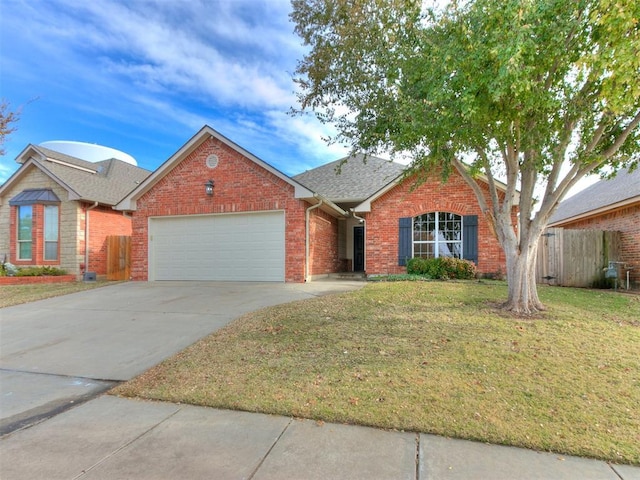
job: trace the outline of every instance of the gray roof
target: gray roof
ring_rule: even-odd
[[[152,172],[117,159],[110,159],[97,162],[89,162],[39,146],[31,146],[46,158],[31,157],[44,169],[48,171],[68,187],[79,195],[80,199],[107,205],[115,205],[130,192]],[[64,164],[55,162],[64,162]]]
[[[549,224],[557,223],[561,221],[570,219],[594,211],[613,207],[622,202],[640,201],[640,167],[634,171],[630,173],[626,170],[620,170],[614,178],[601,180],[571,197],[560,203],[556,211],[549,221]]]
[[[358,202],[366,199],[398,177],[404,171],[405,166],[394,162],[371,156],[358,155],[346,157],[294,176],[293,179],[312,190],[334,202]]]
[[[25,189],[9,201],[9,205],[29,205],[34,203],[47,204],[53,204],[60,203],[60,200],[57,196],[51,189],[43,188],[35,188],[33,189]]]

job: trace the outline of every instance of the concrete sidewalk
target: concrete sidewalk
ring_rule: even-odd
[[[278,479],[330,479],[455,480],[459,479],[490,480],[536,479],[573,480],[640,480],[640,468],[614,465],[599,461],[405,432],[399,432],[294,419],[284,417],[127,399],[103,395],[39,424],[6,436],[0,442],[0,474],[2,478],[18,480],[51,479],[251,479],[255,480]]]

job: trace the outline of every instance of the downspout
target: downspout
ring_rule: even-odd
[[[97,207],[99,202],[95,201],[93,205],[85,209],[85,256],[84,261],[85,265],[85,269],[84,274],[89,270],[89,211]]]
[[[310,207],[306,209],[305,216],[306,233],[305,242],[305,282],[310,281],[310,270],[309,266],[310,252],[310,212],[322,206],[323,200],[319,198],[319,203]]]
[[[365,275],[367,270],[366,265],[367,260],[366,249],[366,234],[367,236],[366,220],[363,218],[358,216],[353,208],[350,209],[350,210],[353,217],[354,218],[358,220],[363,225],[364,229],[364,260],[363,264]]]

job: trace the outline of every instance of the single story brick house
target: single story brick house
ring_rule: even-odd
[[[621,232],[620,241],[619,261],[625,262],[630,269],[629,274],[631,286],[636,289],[640,288],[640,168],[630,172],[626,170],[619,171],[614,178],[601,180],[560,203],[556,211],[549,221],[548,227],[561,227],[566,229],[616,231]]]
[[[106,274],[106,237],[110,235],[131,235],[131,218],[112,208],[151,172],[115,158],[97,162],[90,162],[40,146],[28,145],[15,159],[21,166],[0,188],[0,259],[18,266],[55,266],[79,277],[86,271],[102,275]]]
[[[407,259],[416,256],[450,255],[473,260],[481,273],[492,274],[505,271],[505,255],[484,221],[473,192],[456,173],[442,185],[437,175],[413,190],[412,178],[403,179],[403,165],[371,157],[364,162],[357,157],[331,163],[293,177],[284,174],[208,126],[204,127],[119,203],[114,208],[131,214],[133,220],[131,273],[134,280],[199,280],[304,282],[333,273],[353,271],[376,275],[405,272]]]

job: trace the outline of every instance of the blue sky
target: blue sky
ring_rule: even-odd
[[[288,17],[291,8],[289,0],[0,0],[0,96],[10,102],[12,110],[22,108],[16,131],[5,142],[6,155],[0,158],[0,184],[19,167],[14,158],[28,145],[54,140],[68,140],[94,143],[118,149],[133,156],[141,167],[153,170],[168,158],[206,123],[241,146],[287,174],[295,174],[346,155],[346,148],[327,145],[322,139],[328,130],[311,116],[291,116],[286,113],[296,102],[293,72],[304,51]]]

